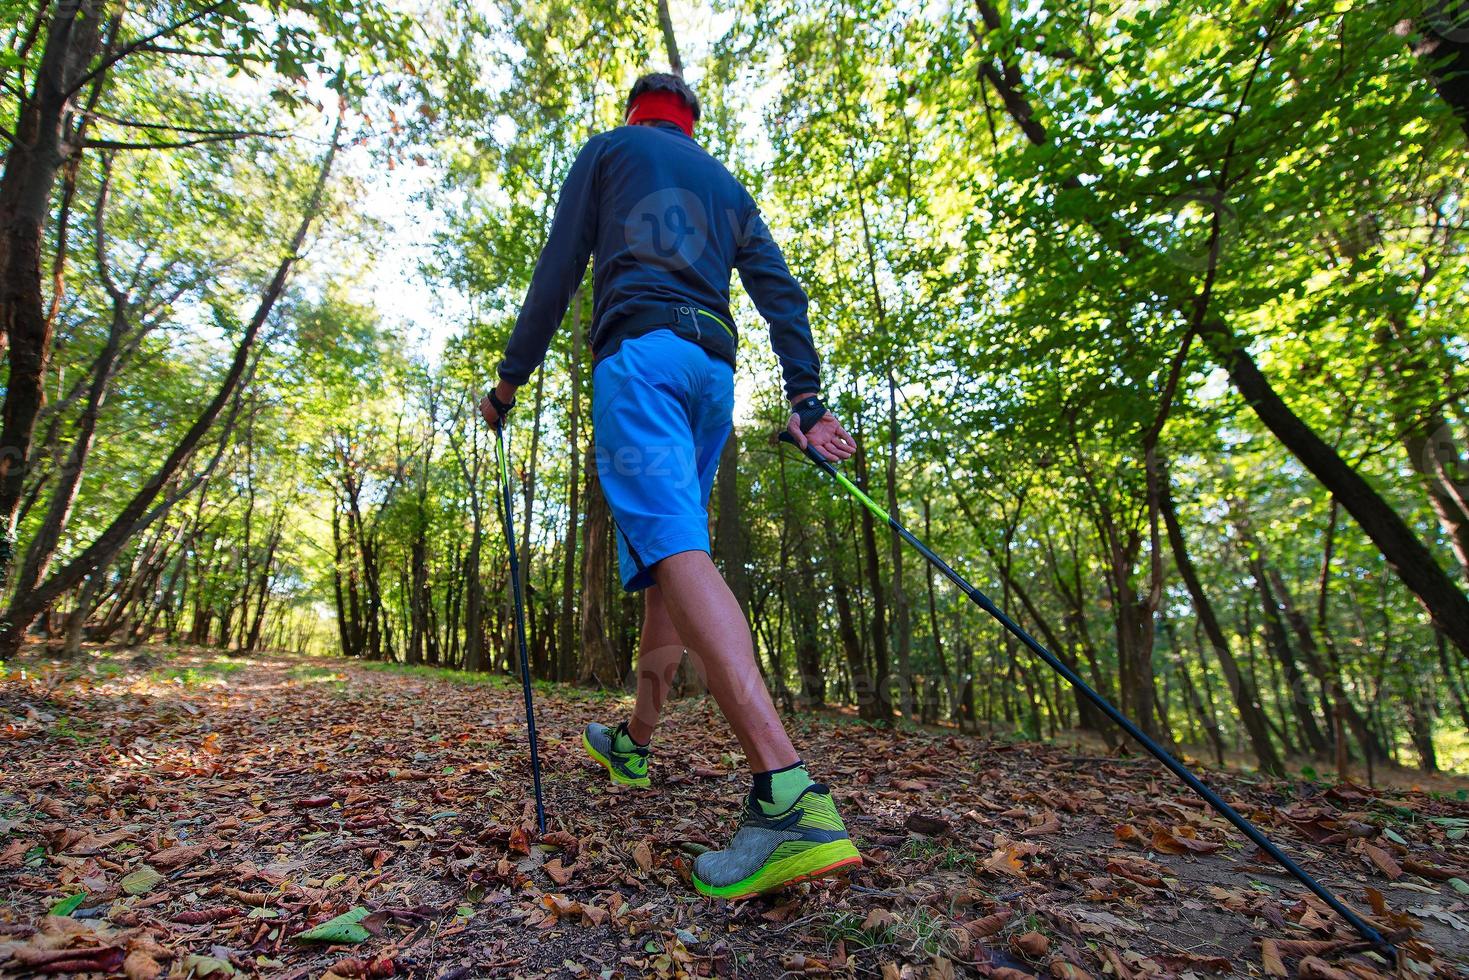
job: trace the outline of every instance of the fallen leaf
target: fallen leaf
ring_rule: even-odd
[[[208,851],[208,847],[204,845],[195,845],[191,846],[176,846],[157,851],[148,858],[150,864],[165,871],[174,869],[182,865],[196,860]]]
[[[542,868],[551,879],[559,886],[567,886],[574,874],[574,868],[563,865],[562,859],[557,858],[547,862]]]
[[[153,868],[146,865],[124,876],[119,882],[119,887],[127,894],[136,896],[146,894],[164,880],[164,876]]]
[[[911,813],[904,822],[905,829],[928,836],[938,836],[948,833],[951,827],[948,821],[939,816],[919,813]]]
[[[292,938],[298,941],[324,942],[335,944],[356,943],[366,941],[370,935],[368,929],[360,923],[369,915],[369,910],[361,905],[320,924],[297,934]]]
[[[1033,837],[1056,833],[1061,830],[1061,824],[1058,815],[1052,811],[1047,811],[1041,814],[1037,823],[1021,831],[1020,835],[1024,837]]]
[[[1288,972],[1284,964],[1281,952],[1276,941],[1272,939],[1262,939],[1261,944],[1262,965],[1265,971],[1271,977],[1288,977]]]
[[[963,924],[963,928],[975,939],[982,939],[993,935],[1001,930],[1010,920],[1014,914],[1013,909],[1003,908],[992,914]]]

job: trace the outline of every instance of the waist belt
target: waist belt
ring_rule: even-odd
[[[695,305],[676,303],[644,310],[618,320],[610,329],[606,344],[593,355],[597,361],[615,353],[623,341],[662,329],[668,329],[683,338],[697,344],[733,364],[737,345],[737,332],[723,317]]]

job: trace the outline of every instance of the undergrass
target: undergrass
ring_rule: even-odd
[[[420,664],[414,665],[392,662],[370,661],[349,661],[362,669],[441,681],[458,685],[485,686],[495,690],[520,690],[520,677],[496,673],[460,670]],[[548,695],[553,693],[561,698],[576,701],[615,701],[630,697],[628,693],[616,690],[597,690],[581,688],[549,680],[537,679],[532,682],[533,690]]]
[[[926,958],[953,952],[956,944],[949,934],[951,923],[928,908],[920,906],[913,909],[894,913],[891,917],[871,926],[864,926],[866,919],[860,914],[843,911],[834,913],[829,921],[821,927],[824,938],[830,945],[842,940],[850,948],[897,947]]]

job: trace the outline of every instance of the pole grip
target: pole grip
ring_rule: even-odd
[[[804,454],[817,463],[830,465],[828,460],[808,442],[807,446],[803,449]],[[777,440],[800,448],[795,438],[787,429],[781,429],[777,435]]]

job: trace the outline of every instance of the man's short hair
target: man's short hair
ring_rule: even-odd
[[[643,75],[633,85],[626,102],[624,117],[631,108],[633,103],[642,95],[651,91],[665,91],[677,94],[691,110],[695,121],[699,120],[701,113],[698,97],[682,78],[670,73],[656,72]]]

